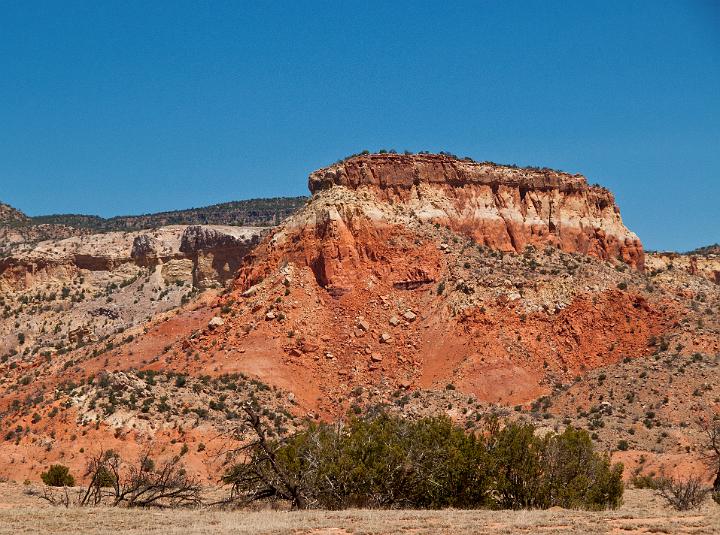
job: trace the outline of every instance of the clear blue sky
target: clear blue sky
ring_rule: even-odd
[[[442,150],[503,163],[548,166],[579,173],[614,190],[627,225],[638,233],[648,248],[686,249],[720,240],[720,1],[662,1],[324,2],[42,1],[0,1],[0,199],[33,214],[69,212],[111,215],[174,209],[252,197],[305,194],[308,172],[361,149]]]

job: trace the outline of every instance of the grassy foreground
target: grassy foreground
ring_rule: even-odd
[[[81,534],[97,535],[110,533],[133,534],[239,534],[330,533],[334,534],[529,533],[668,533],[720,533],[720,508],[708,499],[699,510],[683,513],[669,509],[651,490],[626,490],[623,504],[618,510],[594,512],[558,509],[523,511],[400,510],[390,511],[368,510],[326,511],[222,511],[207,509],[165,511],[152,509],[94,508],[59,508],[50,506],[37,497],[25,494],[23,485],[3,482],[0,486],[0,534]]]

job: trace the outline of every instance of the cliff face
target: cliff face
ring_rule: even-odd
[[[267,233],[267,229],[259,227],[223,227],[189,226],[183,234],[179,250],[193,260],[194,264],[193,277],[195,285],[199,287],[211,287],[216,281],[224,284],[229,280],[234,278],[243,258],[258,245],[262,236]]]
[[[604,259],[620,259],[638,270],[644,268],[644,252],[639,238],[624,226],[613,196],[607,189],[589,185],[584,177],[545,169],[519,168],[456,159],[441,155],[412,155],[382,154],[356,157],[312,173],[309,178],[309,188],[314,194],[338,186],[372,193],[378,200],[408,206],[418,219],[437,222],[472,238],[477,242],[495,249],[520,252],[528,245],[557,247],[566,252],[576,252]]]
[[[53,281],[67,283],[84,271],[110,273],[130,264],[154,270],[159,268],[165,280],[182,280],[199,287],[207,288],[218,284],[222,285],[234,276],[244,256],[256,246],[267,229],[255,227],[205,226],[170,226],[152,230],[128,233],[114,232],[73,237],[59,240],[49,240],[33,245],[17,246],[9,256],[0,259],[0,292],[24,291],[38,285]]]
[[[105,444],[124,454],[147,439],[170,449],[179,429],[187,429],[187,443],[213,443],[211,437],[228,434],[227,411],[238,407],[232,393],[290,401],[293,415],[336,419],[356,407],[389,406],[405,415],[446,414],[471,429],[482,414],[508,412],[515,406],[542,410],[545,424],[585,427],[601,400],[616,407],[619,418],[598,429],[598,444],[615,449],[618,429],[645,418],[647,406],[662,406],[662,419],[678,431],[677,440],[663,440],[662,427],[634,424],[631,448],[646,455],[661,448],[686,456],[685,445],[698,442],[681,422],[694,422],[719,389],[712,376],[720,349],[720,285],[715,284],[711,255],[648,255],[645,272],[622,265],[618,257],[641,269],[645,257],[638,239],[624,227],[609,191],[588,185],[583,177],[546,170],[513,168],[426,155],[410,157],[391,155],[354,158],[310,175],[311,200],[276,228],[266,230],[213,226],[173,226],[144,231],[107,233],[13,246],[11,256],[0,260],[0,292],[4,313],[0,321],[0,402],[4,432],[13,433],[0,454],[0,476],[37,478],[37,467],[63,462],[62,451],[77,450],[77,440]],[[144,410],[119,394],[138,385],[147,390],[147,399],[169,399]],[[27,399],[38,400],[37,413],[46,415],[52,406],[64,408],[63,417],[31,422]],[[202,458],[201,470],[211,470],[219,453],[210,446],[204,454],[192,447],[186,457]],[[109,415],[89,405],[92,399],[106,399],[111,391],[117,394],[117,411]],[[198,292],[198,287],[221,285],[239,267],[233,283],[220,292]],[[131,370],[164,370],[150,386]],[[184,407],[208,407],[201,427]],[[71,382],[85,386],[59,397],[58,385]],[[84,469],[84,457],[67,460],[74,472]],[[224,407],[206,404],[223,392]],[[169,372],[188,377],[183,389]],[[109,381],[89,381],[106,373]],[[673,389],[663,388],[672,374]]]

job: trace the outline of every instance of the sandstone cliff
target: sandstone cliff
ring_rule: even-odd
[[[183,233],[179,250],[194,260],[194,285],[200,287],[208,287],[217,281],[222,284],[234,278],[241,263],[245,256],[257,246],[262,236],[267,233],[267,229],[259,227],[233,227],[229,226],[217,227],[199,226],[189,226]]]
[[[589,185],[584,177],[547,169],[521,168],[456,159],[447,156],[426,154],[414,155],[382,154],[355,157],[312,173],[309,179],[309,188],[314,194],[336,186],[372,193],[379,201],[406,205],[418,219],[436,221],[472,238],[477,242],[499,250],[520,252],[528,245],[553,245],[567,252],[577,252],[605,259],[620,259],[639,270],[643,270],[644,258],[642,245],[638,237],[624,226],[612,194],[605,188]]]
[[[212,226],[169,226],[152,230],[132,232],[112,232],[45,241],[35,244],[17,244],[7,257],[0,259],[0,292],[24,291],[37,285],[53,281],[61,283],[70,281],[84,271],[101,272],[111,272],[127,264],[159,270],[165,280],[174,282],[183,281],[198,287],[208,287],[218,284],[222,285],[234,276],[243,258],[256,246],[267,229],[251,227]]]

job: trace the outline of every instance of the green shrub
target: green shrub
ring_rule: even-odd
[[[581,508],[594,510],[619,507],[623,491],[622,476],[622,465],[610,466],[609,457],[595,453],[588,432],[569,427],[561,434],[549,434],[542,438],[535,435],[535,429],[533,425],[512,423],[490,437],[489,450],[492,463],[494,508],[545,508],[556,506],[567,508]]]
[[[74,477],[69,472],[69,467],[62,465],[51,465],[47,471],[41,473],[41,480],[47,485],[57,487],[74,486],[75,482]]]
[[[651,475],[635,475],[630,481],[633,487],[640,489],[647,489],[658,490],[663,486],[664,482],[664,478],[655,477]]]
[[[619,506],[623,492],[622,465],[611,466],[608,457],[596,453],[586,431],[569,428],[561,434],[549,434],[542,438],[536,436],[533,425],[512,423],[501,429],[496,420],[491,420],[487,432],[477,435],[468,433],[445,416],[410,420],[379,412],[351,418],[347,422],[335,424],[311,424],[304,430],[282,440],[268,440],[257,416],[252,419],[258,440],[248,448],[248,461],[233,466],[222,479],[232,486],[234,495],[250,501],[268,498],[289,500],[294,508],[341,509],[351,507],[402,508],[512,508],[560,506],[570,508],[600,509]]]
[[[114,487],[116,482],[116,478],[114,474],[106,467],[102,466],[98,470],[96,474],[97,479],[96,482],[97,485],[102,488],[109,488]]]

